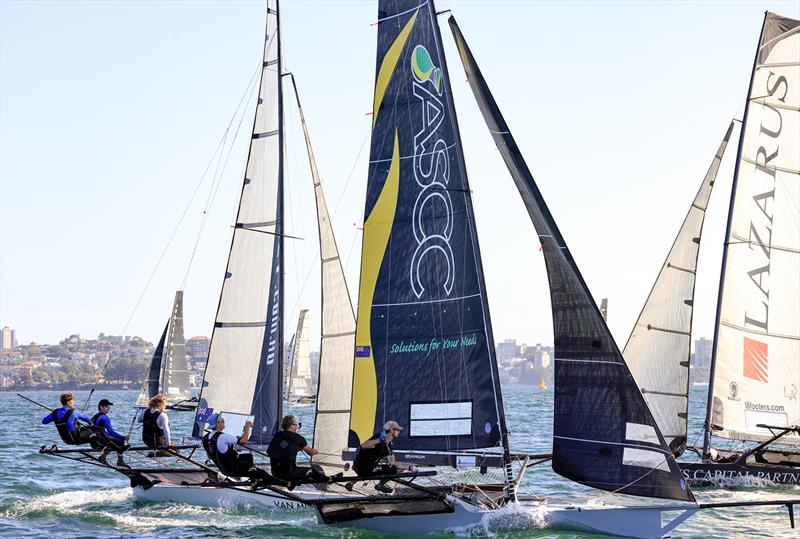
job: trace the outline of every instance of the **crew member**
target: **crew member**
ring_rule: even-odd
[[[101,399],[98,404],[98,412],[92,417],[91,424],[99,429],[98,431],[99,437],[92,446],[104,450],[99,459],[101,462],[106,463],[106,458],[109,453],[113,451],[117,451],[117,466],[127,466],[123,459],[123,452],[130,447],[126,442],[130,437],[130,435],[123,435],[116,432],[113,428],[108,414],[113,403],[106,399]]]
[[[236,477],[245,477],[264,484],[275,484],[274,478],[268,472],[255,466],[252,453],[240,453],[235,449],[235,445],[245,445],[249,440],[253,421],[246,421],[241,437],[237,437],[223,432],[225,427],[225,419],[219,414],[212,414],[208,420],[208,425],[214,427],[213,431],[206,434],[203,439],[203,446],[209,457],[225,475]]]
[[[148,408],[142,410],[139,414],[137,419],[139,423],[142,423],[142,440],[149,448],[170,447],[173,445],[170,437],[170,431],[169,420],[165,410],[167,399],[162,395],[157,395],[148,402]]]
[[[396,421],[390,420],[384,424],[383,431],[362,443],[357,450],[353,465],[353,469],[360,478],[367,478],[379,475],[395,475],[400,470],[407,470],[414,473],[418,469],[413,465],[396,461],[393,454],[392,441],[398,437],[403,429]],[[375,485],[376,490],[389,494],[393,492],[392,487],[387,484],[386,480],[382,480]],[[350,482],[344,486],[350,490],[355,482]]]
[[[281,429],[271,440],[267,450],[270,460],[271,471],[274,476],[294,484],[304,481],[311,482],[327,481],[328,477],[319,465],[313,464],[309,467],[301,467],[296,465],[297,454],[301,450],[310,456],[317,455],[319,451],[310,446],[302,435],[298,434],[299,424],[294,415],[287,415],[281,421]]]
[[[96,438],[90,427],[77,422],[78,419],[91,425],[91,418],[74,409],[74,398],[72,393],[67,392],[60,396],[60,400],[62,407],[54,410],[42,419],[42,424],[46,424],[54,422],[60,436],[65,443],[71,445],[78,445],[88,443]]]

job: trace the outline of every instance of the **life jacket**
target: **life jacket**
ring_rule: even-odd
[[[371,448],[358,447],[354,458],[353,467],[357,474],[369,474],[377,465],[381,460],[391,455],[393,453],[391,443],[388,443],[378,434],[369,439],[372,440],[378,440],[378,444]]]
[[[164,430],[160,427],[158,425],[157,421],[162,412],[158,411],[153,412],[148,407],[143,414],[142,429],[142,441],[149,447],[154,448],[163,446],[164,442]]]
[[[293,447],[289,440],[282,434],[287,431],[279,431],[272,439],[269,444],[267,449],[267,453],[270,459],[270,464],[273,474],[279,477],[287,477],[292,475],[296,468],[296,460],[297,449],[292,451]]]
[[[73,414],[74,410],[70,407],[60,420],[57,415],[58,409],[52,411],[54,422],[60,436],[65,443],[69,445],[78,445],[78,432],[79,426],[78,424],[74,424],[75,431],[70,431],[68,427],[68,421]]]
[[[93,426],[100,426],[99,421],[100,417],[106,415],[106,414],[102,412],[97,412],[99,413],[94,414],[91,419],[91,422]]]
[[[203,439],[203,447],[210,458],[224,474],[236,476],[240,473],[238,463],[238,452],[230,445],[227,451],[223,453],[218,452],[217,440],[223,431],[217,431],[205,435]]]

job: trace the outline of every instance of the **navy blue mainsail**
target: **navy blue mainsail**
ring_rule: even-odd
[[[693,501],[694,499],[605,323],[494,99],[453,17],[449,21],[469,82],[487,125],[521,195],[538,236],[544,256],[550,287],[555,349],[555,375],[553,469],[562,476],[595,488],[635,495]]]
[[[447,71],[433,3],[414,0],[384,0],[379,3],[375,98],[357,320],[350,444],[351,448],[381,430],[385,421],[396,420],[407,428],[403,436],[394,443],[396,449],[452,451],[498,446],[506,430],[494,350],[494,346],[470,192]]]

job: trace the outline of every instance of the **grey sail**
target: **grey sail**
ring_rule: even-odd
[[[183,291],[177,291],[175,295],[168,333],[164,349],[159,387],[159,393],[164,394],[171,403],[191,399],[190,376],[186,355],[183,318]]]
[[[309,311],[305,309],[299,313],[297,330],[290,346],[291,355],[285,379],[288,400],[296,400],[312,396],[312,383],[309,338]]]
[[[552,468],[555,472],[569,479],[598,489],[648,497],[694,501],[694,497],[685,480],[604,321],[497,105],[453,17],[449,21],[471,88],[493,138],[521,195],[539,238],[529,248],[543,251],[550,287],[555,353],[554,431]]]
[[[295,94],[302,123],[314,187],[319,235],[321,267],[321,326],[320,357],[317,396],[317,403],[313,441],[315,448],[321,451],[313,460],[330,471],[341,471],[342,453],[347,447],[350,418],[351,388],[353,373],[353,354],[356,323],[351,301],[323,190],[321,178],[317,167],[307,125],[295,85]]]
[[[222,287],[193,435],[201,436],[210,413],[225,412],[226,429],[237,434],[249,416],[254,416],[254,427],[251,439],[255,444],[267,444],[275,431],[282,412],[283,390],[283,196],[283,110],[281,86],[281,62],[278,5],[277,0],[270,0],[268,4],[265,41],[259,92],[246,168],[227,266]]]
[[[623,355],[671,451],[677,456],[684,452],[687,440],[688,395],[689,387],[689,365],[691,349],[691,336],[696,272],[700,241],[707,207],[723,155],[733,131],[734,122],[731,122],[684,220],[623,351]]]

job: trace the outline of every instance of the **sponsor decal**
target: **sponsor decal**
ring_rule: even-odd
[[[484,428],[484,429],[487,435],[488,434],[490,433],[492,429],[491,424],[490,422],[486,422]]]
[[[759,403],[754,403],[749,401],[745,401],[744,406],[746,410],[754,411],[773,412],[785,412],[785,407],[782,405],[771,405]]]
[[[735,469],[710,469],[699,467],[697,468],[682,468],[682,472],[685,480],[692,482],[707,482],[728,481],[740,479],[759,479],[771,481],[778,483],[796,483],[800,482],[800,473],[786,472],[764,472],[766,471],[753,472],[745,468]]]
[[[414,137],[413,171],[416,182],[421,187],[414,204],[412,220],[413,234],[418,245],[412,256],[410,267],[410,279],[412,289],[417,298],[421,298],[426,289],[422,276],[426,275],[425,262],[431,257],[445,261],[447,272],[439,272],[442,281],[434,284],[441,287],[448,296],[452,292],[455,280],[455,258],[450,242],[454,224],[454,210],[448,187],[450,175],[450,159],[448,143],[440,129],[446,116],[446,107],[440,98],[443,91],[443,75],[441,69],[436,67],[430,54],[424,46],[418,44],[412,51],[410,64],[412,75],[413,95],[419,99],[421,115],[414,122],[420,126]]]
[[[269,335],[266,361],[266,365],[272,365],[276,357],[277,347],[277,340],[279,325],[280,299],[280,242],[275,242],[275,254],[274,258],[275,262],[272,280],[272,306],[269,323]]]
[[[738,394],[738,386],[737,382],[734,381],[729,384],[729,400],[739,401]]]
[[[754,380],[764,382],[768,382],[768,345],[764,343],[745,337],[744,336],[743,359],[743,375]]]

